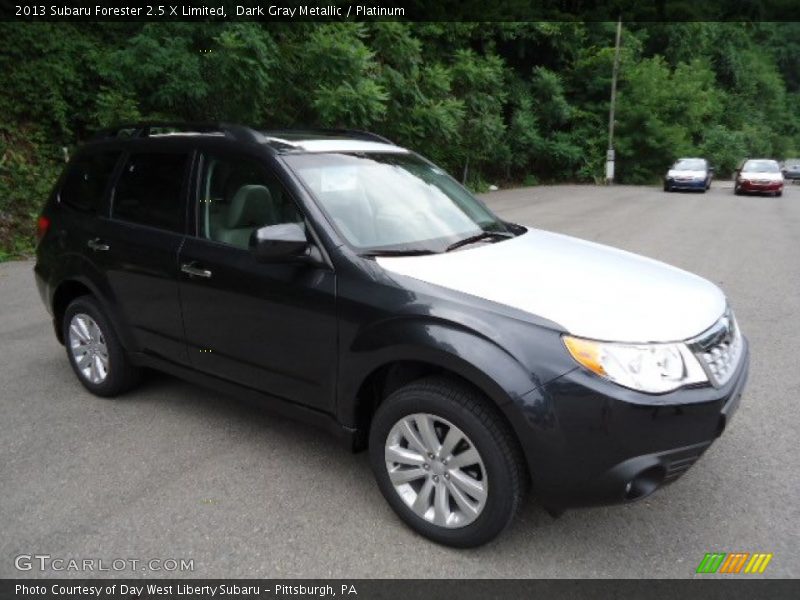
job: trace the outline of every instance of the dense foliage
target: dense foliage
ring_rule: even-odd
[[[487,183],[597,181],[602,177],[607,137],[607,119],[615,23],[329,23],[267,24],[241,23],[0,24],[0,196],[0,258],[29,250],[34,218],[61,166],[62,146],[73,147],[99,126],[138,119],[227,120],[267,126],[342,126],[374,130],[422,152],[479,188]],[[724,176],[747,154],[777,157],[800,154],[800,23],[709,23],[627,24],[623,32],[616,131],[619,180],[634,183],[654,182],[677,155],[707,155]]]

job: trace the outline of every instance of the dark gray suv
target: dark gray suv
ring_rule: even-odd
[[[378,486],[397,514],[413,529],[440,543],[465,547],[486,543],[510,523],[529,484],[547,509],[634,501],[675,480],[693,464],[725,428],[742,395],[748,371],[748,345],[720,288],[698,276],[627,252],[503,221],[437,166],[375,134],[352,131],[260,131],[233,125],[136,124],[105,131],[78,152],[60,178],[40,217],[35,281],[77,378],[93,394],[112,397],[134,387],[142,368],[154,368],[256,401],[334,432],[352,449],[368,448]]]

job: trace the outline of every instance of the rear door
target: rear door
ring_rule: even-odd
[[[177,276],[178,271],[177,260],[186,225],[186,210],[187,184],[192,155],[187,149],[170,150],[149,145],[128,153],[110,195],[110,214],[98,222],[92,249],[104,271],[117,309],[131,330],[138,350],[180,364],[188,363],[178,295]]]
[[[106,196],[114,170],[122,154],[120,151],[84,152],[75,158],[66,169],[58,187],[51,213],[54,223],[54,234],[53,239],[63,260],[68,254],[83,261],[88,258],[92,262],[96,255],[89,249],[97,232],[97,220],[103,213]]]
[[[44,210],[42,216],[51,226],[37,247],[37,262],[35,268],[40,294],[47,307],[51,301],[46,285],[58,284],[63,276],[81,275],[100,287],[103,279],[95,264],[95,254],[89,247],[96,235],[97,221],[104,209],[105,200],[111,179],[122,153],[110,150],[85,150],[75,157],[66,168]]]
[[[264,164],[265,159],[226,151],[213,151],[201,155],[196,198],[196,235],[188,236],[180,252],[180,290],[190,361],[196,369],[294,402],[332,412],[335,389],[337,334],[335,275],[331,268],[295,261],[267,264],[257,262],[249,250],[250,235],[259,227],[291,222],[304,224],[304,216],[288,189],[273,170]]]

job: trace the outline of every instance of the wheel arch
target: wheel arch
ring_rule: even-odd
[[[65,277],[54,287],[50,303],[52,311],[54,328],[59,343],[64,344],[62,325],[63,316],[70,303],[80,296],[91,296],[98,302],[110,321],[110,325],[118,335],[122,344],[125,349],[131,349],[132,340],[127,329],[119,318],[117,312],[107,297],[91,279],[83,276]]]
[[[527,474],[529,466],[516,431],[508,417],[508,413],[499,406],[496,397],[492,396],[493,392],[460,373],[432,363],[416,360],[399,360],[378,367],[365,378],[358,392],[354,406],[354,416],[356,420],[356,434],[353,441],[353,450],[357,452],[365,450],[368,446],[370,428],[373,416],[382,402],[395,391],[411,383],[434,375],[456,381],[461,385],[473,389],[495,406],[497,417],[512,435]]]
[[[69,279],[63,281],[55,288],[51,303],[56,335],[59,342],[63,345],[64,341],[62,323],[65,312],[70,303],[79,297],[87,295],[96,296],[98,295],[85,283],[76,279]]]
[[[356,430],[355,449],[364,449],[373,413],[383,400],[394,391],[411,382],[432,375],[451,377],[476,390],[498,408],[498,412],[507,420],[507,414],[503,407],[537,387],[534,378],[516,359],[495,343],[457,324],[438,323],[425,319],[414,322],[402,320],[387,324],[380,337],[384,344],[376,347],[366,339],[355,345],[356,350],[342,357],[342,375],[339,387],[338,417],[341,423]]]

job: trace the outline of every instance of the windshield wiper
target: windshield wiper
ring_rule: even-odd
[[[367,251],[360,254],[360,256],[368,257],[385,256],[414,256],[435,254],[434,250],[426,249],[387,249],[383,250],[377,249],[375,250]]]
[[[485,231],[471,236],[455,242],[448,246],[444,251],[447,252],[469,244],[481,241],[486,239],[499,238],[506,239],[515,237],[514,234],[505,232]]]

